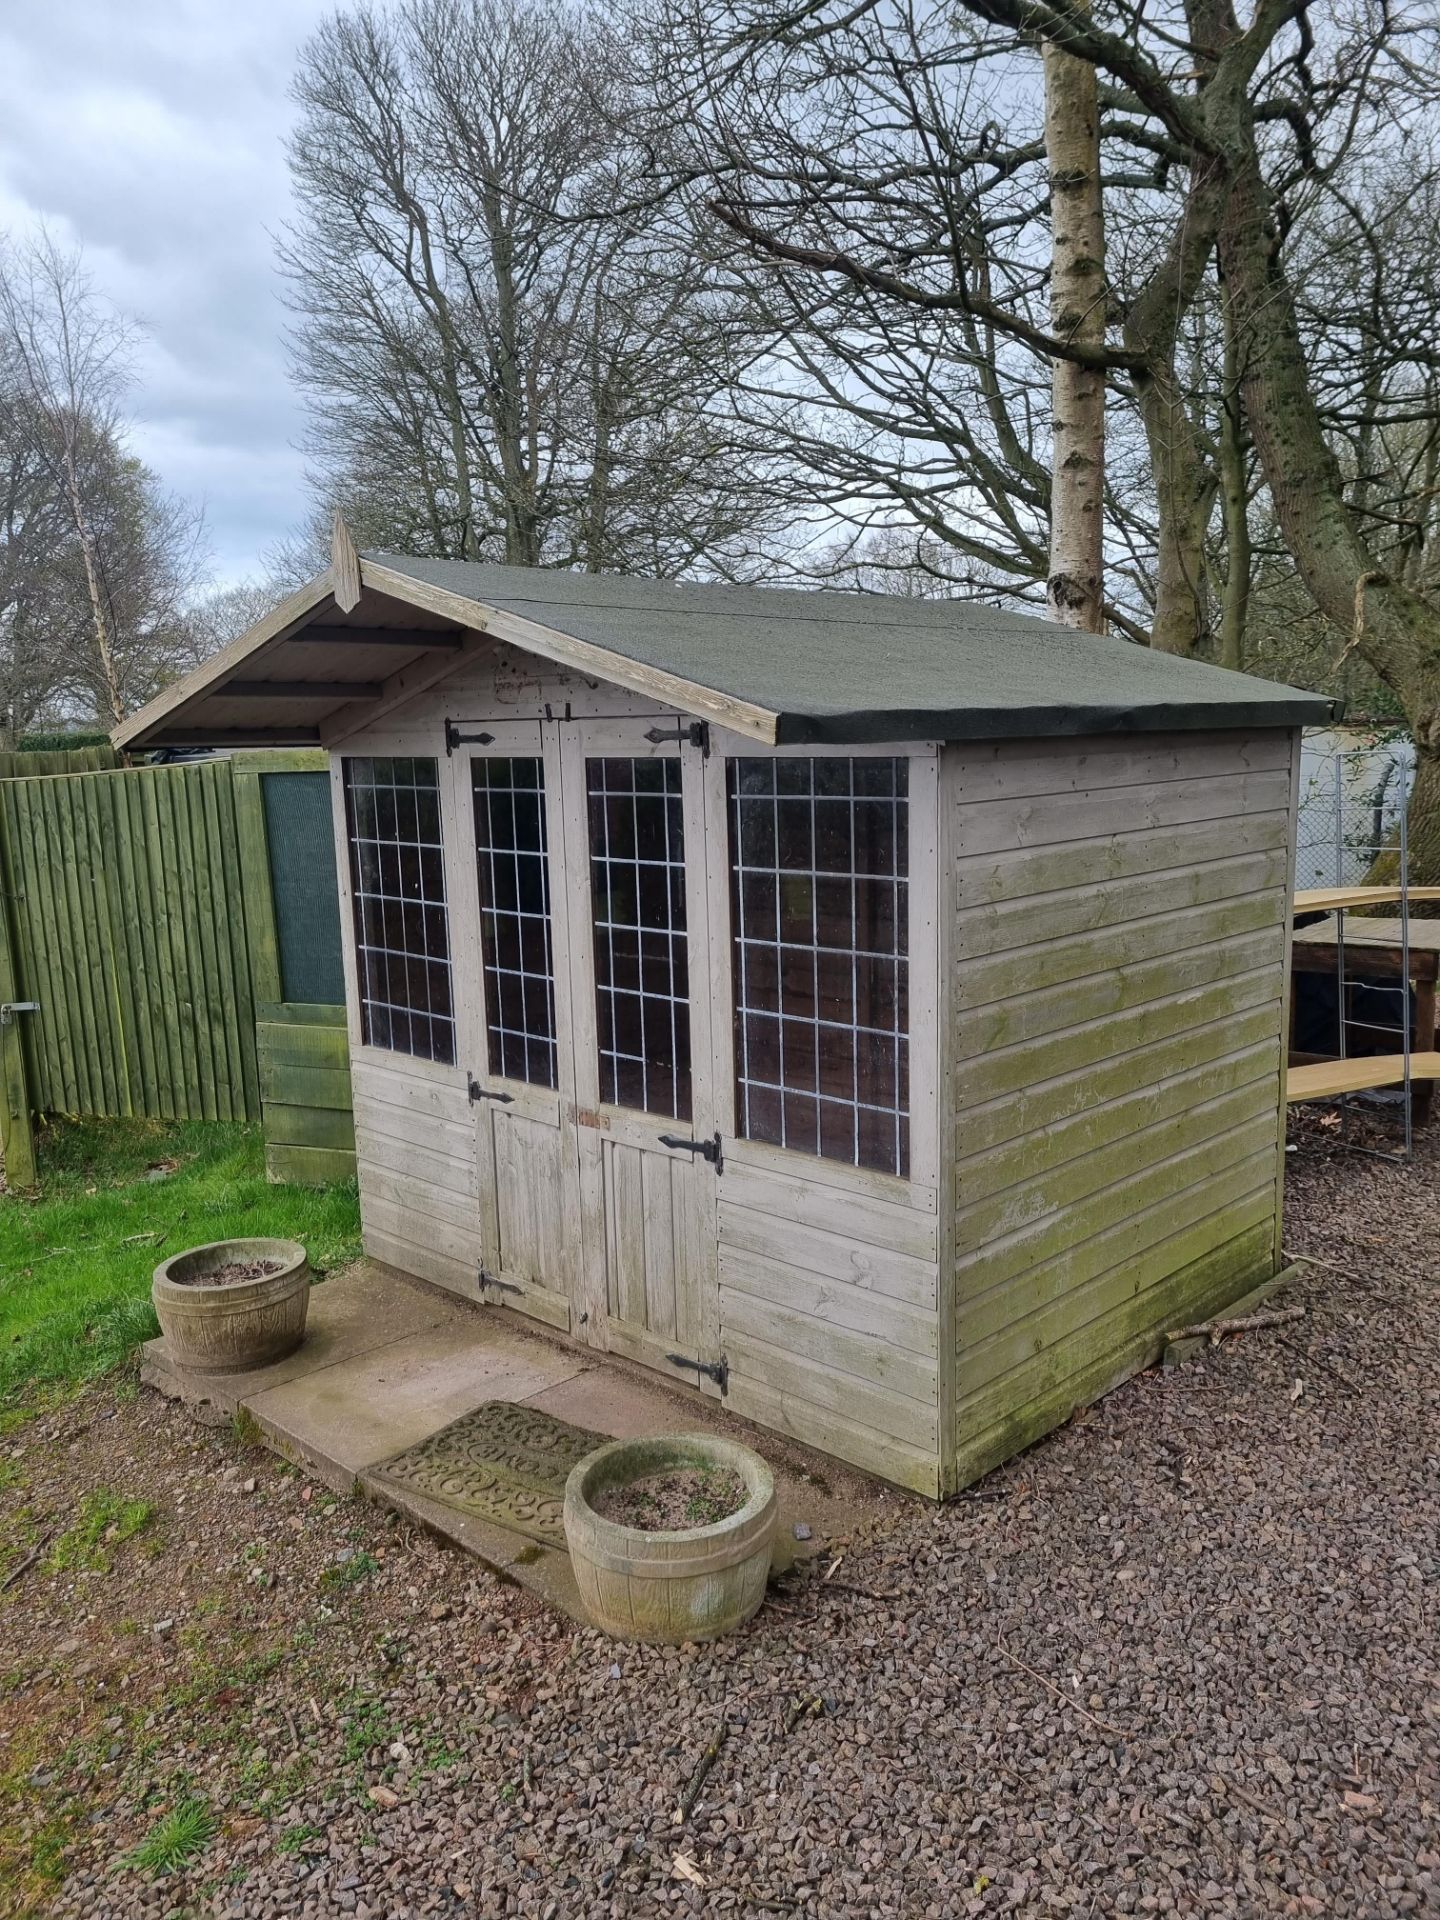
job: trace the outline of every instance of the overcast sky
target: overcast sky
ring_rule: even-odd
[[[263,549],[295,527],[305,510],[300,412],[287,382],[281,336],[285,320],[272,263],[271,235],[287,216],[288,190],[281,143],[291,117],[287,91],[297,46],[332,5],[316,0],[4,0],[0,5],[0,228],[16,233],[43,217],[64,242],[81,244],[99,286],[151,330],[137,391],[136,448],[174,490],[204,501],[216,576],[226,582],[256,570]]]

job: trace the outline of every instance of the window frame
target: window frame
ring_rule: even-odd
[[[770,747],[727,729],[712,728],[710,757],[706,769],[707,857],[714,1045],[713,1072],[716,1123],[724,1138],[727,1163],[750,1165],[822,1185],[866,1192],[934,1211],[939,1175],[939,1126],[937,1086],[939,1060],[938,1007],[939,932],[937,907],[940,749],[934,742],[814,743]],[[734,938],[731,887],[727,762],[733,758],[896,759],[908,762],[908,907],[909,1014],[908,1021],[910,1164],[903,1175],[745,1137],[739,1131],[736,1100]]]
[[[562,1000],[570,989],[559,973],[566,947],[558,924],[564,912],[557,913],[556,829],[564,826],[557,796],[552,789],[552,770],[538,725],[524,733],[534,735],[512,740],[503,723],[498,723],[502,737],[484,751],[465,753],[457,770],[456,807],[464,822],[466,855],[473,889],[475,962],[479,986],[477,1013],[479,1055],[475,1076],[481,1085],[491,1083],[524,1090],[542,1098],[558,1094],[569,1078],[563,1042],[565,1035]],[[486,915],[475,814],[477,768],[496,762],[512,763],[520,759],[538,765],[545,883],[545,943],[549,958],[550,1035],[547,1042],[554,1061],[554,1078],[549,1081],[498,1071],[491,1060],[492,1018],[503,1010],[491,1004],[491,970],[486,958]]]
[[[452,825],[449,815],[449,781],[433,738],[389,735],[372,744],[360,737],[332,755],[332,801],[337,837],[337,875],[341,888],[343,956],[347,991],[347,1023],[352,1054],[361,1053],[421,1074],[453,1078],[462,1061],[465,1041],[461,1011],[461,956],[456,931],[454,871],[451,861]],[[356,761],[424,760],[434,765],[440,840],[440,866],[445,893],[444,904],[450,1005],[448,1020],[452,1037],[452,1057],[448,1060],[376,1040],[366,1033],[364,995],[362,984],[356,860],[351,829],[351,810],[348,768]]]
[[[695,988],[691,972],[695,946],[691,908],[694,850],[687,820],[685,759],[680,752],[597,751],[595,737],[583,738],[578,770],[583,780],[584,844],[576,856],[584,862],[586,876],[585,909],[588,917],[589,983],[594,999],[594,1065],[600,1107],[634,1116],[637,1121],[688,1128],[694,1119],[696,1074],[708,1064],[697,1060],[695,1049]],[[637,866],[635,927],[603,925],[597,918],[597,876],[612,864],[607,831],[603,850],[596,847],[591,828],[591,767],[619,761],[634,767],[654,764],[667,771],[655,790],[600,787],[600,801],[658,796],[665,803],[664,861],[618,857],[612,862],[621,869]],[[669,993],[657,994],[644,988],[644,961],[637,966],[638,989],[619,988],[613,979],[602,979],[600,934],[634,932],[638,954],[647,931],[639,901],[640,867],[658,868],[666,877],[663,890],[670,895],[671,919],[648,930],[670,944]],[[652,1062],[644,1050],[649,1031],[647,1006],[669,1006],[674,1058],[667,1064]],[[641,1055],[622,1054],[614,1026],[618,1000],[637,999],[641,1034]],[[619,1098],[620,1060],[638,1060],[645,1097],[640,1105]],[[663,1078],[668,1072],[675,1103],[650,1105],[648,1097],[652,1065]],[[685,991],[682,999],[673,993],[677,941],[684,956]],[[678,862],[671,858],[669,813],[676,813],[682,851]],[[605,1047],[605,995],[611,998],[612,1047]],[[672,919],[677,878],[684,923],[677,932]],[[607,1092],[607,1059],[614,1061],[615,1091]],[[681,1026],[674,1009],[683,1008],[683,1050],[679,1044]],[[680,1101],[682,1051],[685,1101]]]

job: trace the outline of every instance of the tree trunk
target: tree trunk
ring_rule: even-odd
[[[1220,665],[1242,672],[1245,664],[1245,637],[1251,581],[1252,548],[1248,518],[1248,495],[1245,429],[1235,317],[1228,298],[1224,305],[1223,389],[1218,433],[1221,494],[1225,534],[1226,564],[1220,622]]]
[[[1326,442],[1312,396],[1290,288],[1279,260],[1278,238],[1266,213],[1254,151],[1237,176],[1220,239],[1222,263],[1234,303],[1244,354],[1243,391],[1246,413],[1286,544],[1315,603],[1397,695],[1414,730],[1417,751],[1440,753],[1440,614],[1378,567],[1345,501],[1339,465]]]
[[[1407,847],[1410,885],[1440,885],[1436,878],[1440,873],[1440,756],[1433,751],[1417,752],[1417,764],[1407,806]],[[1375,872],[1366,878],[1395,880],[1399,857],[1394,853],[1384,863],[1391,870],[1385,873],[1379,861]],[[1410,909],[1415,917],[1440,919],[1440,903],[1419,903]]]
[[[81,554],[91,615],[98,667],[112,721],[118,723],[127,716],[119,678],[107,610],[96,560],[94,538],[84,500],[74,449],[68,439],[68,428],[61,429],[67,435],[62,456],[67,494]]]
[[[1185,395],[1175,375],[1173,357],[1157,358],[1152,376],[1140,386],[1138,399],[1154,480],[1157,518],[1156,599],[1151,638],[1154,649],[1180,655],[1191,655],[1209,630],[1204,533],[1213,500],[1213,482],[1198,447]]]
[[[527,458],[527,430],[520,335],[520,298],[515,284],[512,238],[504,222],[504,210],[491,182],[486,201],[496,302],[496,333],[492,412],[503,491],[505,558],[507,564],[531,567],[540,565],[540,539],[533,495],[533,465]]]
[[[1243,392],[1246,414],[1287,547],[1316,605],[1345,637],[1345,650],[1359,652],[1401,701],[1417,751],[1417,772],[1410,805],[1410,882],[1417,885],[1440,885],[1440,613],[1377,566],[1344,499],[1339,465],[1325,440],[1311,391],[1291,290],[1280,260],[1278,235],[1269,216],[1254,147],[1253,125],[1245,125],[1250,152],[1238,170],[1220,236],[1221,263],[1234,305],[1244,364]]]
[[[1137,402],[1147,440],[1157,513],[1156,600],[1151,642],[1155,649],[1186,656],[1209,634],[1209,606],[1204,536],[1214,498],[1214,476],[1207,464],[1175,364],[1181,323],[1191,308],[1208,271],[1228,189],[1225,165],[1213,158],[1194,157],[1184,213],[1166,251],[1129,307],[1123,328],[1127,346],[1146,357],[1150,374],[1137,383]]]
[[[1056,335],[1090,346],[1104,347],[1107,313],[1098,113],[1095,68],[1047,42],[1043,46],[1046,148],[1050,179],[1052,244],[1051,319]],[[1053,475],[1047,600],[1052,615],[1062,623],[1096,632],[1105,632],[1103,585],[1105,380],[1100,370],[1056,359],[1052,374]]]

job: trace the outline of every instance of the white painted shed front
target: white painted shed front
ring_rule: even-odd
[[[934,749],[779,750],[499,647],[346,741],[332,759],[350,1015],[357,1158],[367,1251],[466,1296],[516,1309],[600,1349],[621,1352],[766,1424],[933,1491],[938,1481],[938,1205],[936,841],[939,757]],[[415,782],[428,845],[393,853],[396,873],[430,855],[421,904],[367,919],[365,831],[392,780],[395,812],[408,822]],[[382,946],[408,923],[419,952]]]
[[[1283,1151],[1282,1053],[1299,722],[1306,697],[1269,687],[1176,726],[1172,692],[1145,724],[1027,734],[1023,714],[959,739],[955,709],[868,724],[809,710],[794,720],[699,671],[682,686],[671,661],[638,660],[528,619],[365,559],[346,593],[330,578],[125,728],[125,742],[312,729],[331,750],[362,1222],[369,1254],[473,1300],[646,1365],[760,1423],[932,1496],[972,1479],[1150,1357],[1164,1328],[1237,1298],[1276,1268]],[[384,648],[408,645],[396,671],[374,679]]]

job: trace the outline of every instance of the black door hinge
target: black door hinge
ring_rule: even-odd
[[[481,1100],[486,1100],[501,1104],[509,1104],[513,1102],[514,1097],[508,1093],[493,1091],[482,1086],[473,1075],[467,1073],[467,1093],[471,1105]]]
[[[456,748],[463,744],[474,744],[487,745],[493,743],[495,737],[492,733],[484,731],[462,732],[457,722],[446,719],[444,725],[446,751],[447,757],[452,755]]]
[[[718,1130],[710,1140],[701,1140],[675,1135],[659,1135],[659,1143],[672,1149],[688,1151],[699,1156],[714,1165],[717,1174],[723,1173],[723,1154],[721,1136]]]
[[[524,1289],[513,1283],[504,1282],[491,1273],[482,1265],[479,1270],[477,1286],[480,1294],[492,1289],[499,1292],[519,1295]]]
[[[658,726],[648,729],[643,737],[653,744],[688,743],[700,749],[703,756],[708,758],[710,751],[710,731],[708,723],[701,721],[686,722],[677,721],[673,730]]]
[[[685,1370],[693,1370],[699,1375],[710,1379],[717,1384],[722,1395],[728,1394],[728,1362],[723,1353],[717,1362],[708,1363],[677,1353],[666,1353],[665,1358],[676,1367]]]

